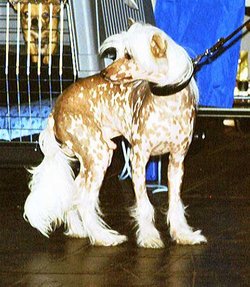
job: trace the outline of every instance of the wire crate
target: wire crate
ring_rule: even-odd
[[[25,41],[21,20],[21,4],[29,5],[34,0],[20,0],[15,11],[8,1],[0,0],[0,132],[0,165],[20,165],[40,160],[40,153],[37,147],[38,135],[44,127],[55,100],[64,89],[78,78],[85,77],[98,72],[105,66],[105,61],[98,56],[99,46],[106,37],[127,29],[128,18],[132,18],[138,21],[154,23],[153,11],[151,1],[136,0],[136,7],[126,0],[91,0],[77,1],[69,0],[65,3],[61,0],[59,12],[56,16],[50,13],[50,17],[59,17],[57,52],[50,59],[48,64],[43,64],[41,50],[41,30],[38,39],[38,62],[33,64],[29,44],[29,42]],[[36,1],[42,11],[42,1]],[[49,11],[53,10],[53,5],[58,5],[53,2]],[[30,24],[33,19],[28,19]],[[29,25],[27,30],[32,30]]]

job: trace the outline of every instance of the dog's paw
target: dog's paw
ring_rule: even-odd
[[[98,235],[97,237],[93,238],[90,237],[91,244],[97,246],[115,246],[127,241],[127,237],[124,235],[122,235],[117,232],[105,232],[106,234],[103,233]]]
[[[68,211],[65,213],[64,223],[65,221],[65,227],[66,229],[64,233],[66,236],[74,238],[85,238],[87,237],[87,233],[80,218],[78,214],[77,209],[73,209]]]
[[[163,248],[164,246],[164,245],[160,237],[160,235],[159,233],[153,225],[152,227],[144,231],[140,230],[137,231],[137,242],[138,246],[146,248]]]
[[[138,239],[137,242],[138,246],[145,248],[155,248],[153,249],[160,248],[164,248],[164,244],[160,238],[149,238],[142,240]]]
[[[194,232],[190,230],[190,231],[185,232],[181,233],[176,233],[172,236],[173,240],[174,240],[179,244],[188,245],[192,245],[204,243],[207,243],[207,241],[206,237],[201,234],[201,230],[194,231]]]
[[[31,61],[34,63],[38,63],[38,56],[36,55],[32,55],[31,57]]]
[[[43,59],[43,64],[48,65],[49,63],[49,56],[44,56]]]
[[[65,235],[72,238],[85,238],[87,237],[87,233],[85,232],[84,231],[84,230],[76,232],[75,232],[71,230],[68,230],[64,232]]]

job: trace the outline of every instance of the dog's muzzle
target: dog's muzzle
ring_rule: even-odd
[[[100,74],[101,77],[107,80],[109,78],[106,77],[107,73],[105,69],[101,71]]]

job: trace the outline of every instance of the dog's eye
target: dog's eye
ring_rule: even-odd
[[[128,60],[130,60],[132,58],[130,54],[129,53],[125,53],[124,57]]]
[[[44,19],[48,19],[50,16],[48,12],[44,12],[42,15],[42,16]]]
[[[29,16],[29,15],[28,11],[24,11],[26,12],[23,12],[23,17],[27,19]]]

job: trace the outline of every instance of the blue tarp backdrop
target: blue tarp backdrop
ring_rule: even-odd
[[[155,10],[156,25],[164,31],[187,50],[192,58],[202,53],[216,43],[219,38],[228,36],[234,30],[243,23],[245,8],[245,0],[161,0],[157,0]],[[196,74],[197,83],[200,91],[200,99],[199,104],[202,106],[210,106],[226,108],[231,108],[233,104],[233,94],[235,83],[240,46],[240,39],[224,51],[219,57],[209,63],[204,65]]]

